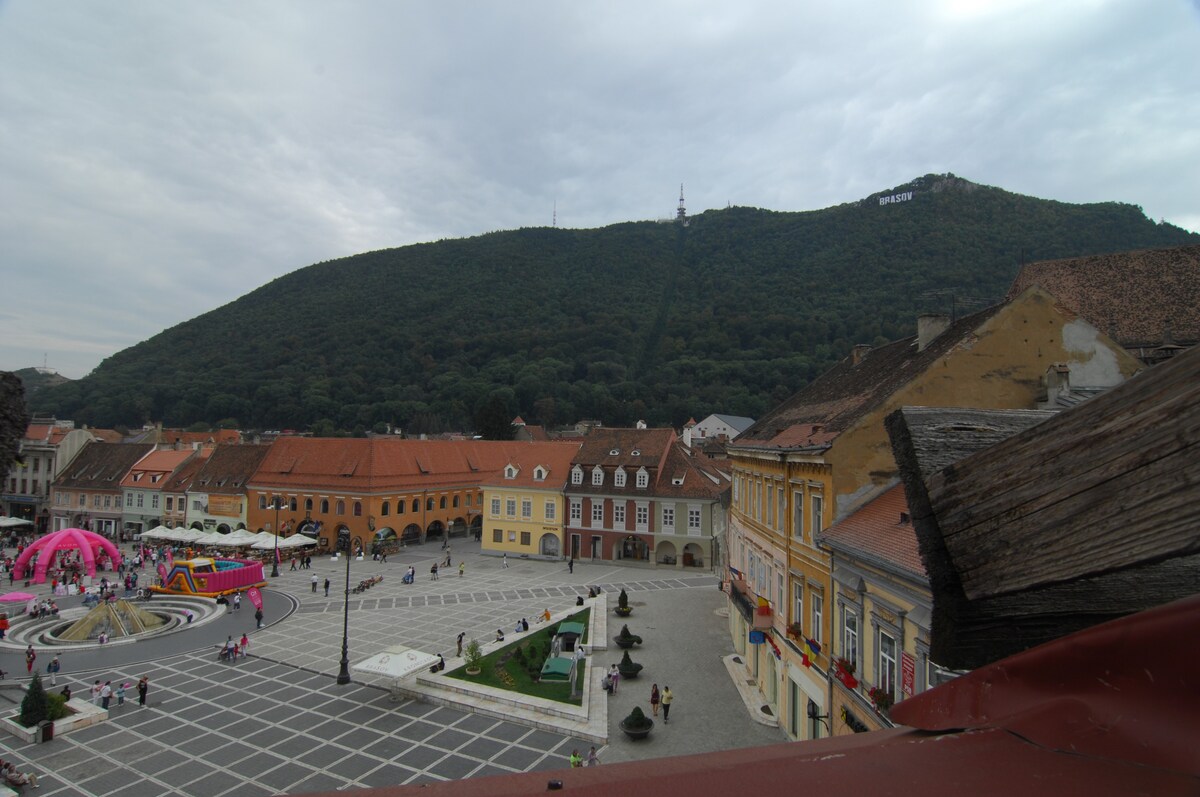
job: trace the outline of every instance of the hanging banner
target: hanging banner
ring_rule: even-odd
[[[258,587],[251,587],[246,591],[246,595],[249,601],[253,604],[256,609],[262,609],[263,605],[262,597]]]
[[[910,697],[914,694],[915,686],[915,658],[906,651],[901,654],[902,689],[901,690],[904,697]]]

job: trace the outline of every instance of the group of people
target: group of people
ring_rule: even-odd
[[[231,635],[227,637],[227,641],[223,645],[219,654],[219,660],[234,662],[240,657],[245,658],[248,653],[249,640],[247,634],[244,633],[238,641],[233,640]]]
[[[9,786],[20,787],[27,785],[38,788],[37,778],[36,774],[30,773],[24,773],[17,770],[14,764],[0,759],[0,778],[2,778],[2,782]]]
[[[570,765],[573,769],[584,766],[594,766],[600,764],[596,749],[593,745],[590,749],[586,759],[580,755],[579,749],[574,749],[569,757]]]

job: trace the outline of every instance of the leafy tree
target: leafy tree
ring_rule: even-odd
[[[49,719],[50,701],[41,681],[39,674],[35,672],[31,680],[21,704],[18,720],[24,727],[32,727],[44,720]]]

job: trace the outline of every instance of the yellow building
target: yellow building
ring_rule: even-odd
[[[734,498],[730,515],[731,635],[771,709],[790,738],[807,739],[828,735],[831,710],[830,641],[846,632],[844,608],[852,604],[839,586],[836,596],[830,554],[818,541],[821,531],[896,483],[896,468],[883,419],[891,411],[904,405],[1032,409],[1044,398],[1046,372],[1069,372],[1071,385],[1101,389],[1116,385],[1140,369],[1139,363],[1112,340],[1070,312],[1062,310],[1054,298],[1034,286],[1010,301],[951,322],[945,317],[921,317],[917,335],[876,348],[856,346],[852,355],[755,423],[728,447],[734,479]]]
[[[483,506],[482,550],[486,553],[503,556],[558,559],[564,555],[564,489],[568,481],[572,460],[581,447],[579,442],[558,442],[536,443],[525,443],[518,455],[508,461],[497,475],[482,482]]]

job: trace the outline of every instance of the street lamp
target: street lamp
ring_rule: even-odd
[[[340,662],[340,669],[335,682],[339,685],[344,685],[350,683],[351,679],[349,671],[348,648],[348,610],[350,590],[351,535],[349,529],[338,530],[338,538],[337,543],[340,550],[342,547],[344,531],[344,554],[346,558],[346,570],[344,600],[344,615],[342,649],[342,654]]]
[[[273,499],[275,514],[275,524],[273,528],[275,539],[273,565],[271,575],[272,579],[280,576],[279,567],[279,555],[278,551],[279,535],[279,513],[281,506],[281,497],[276,494]]]

